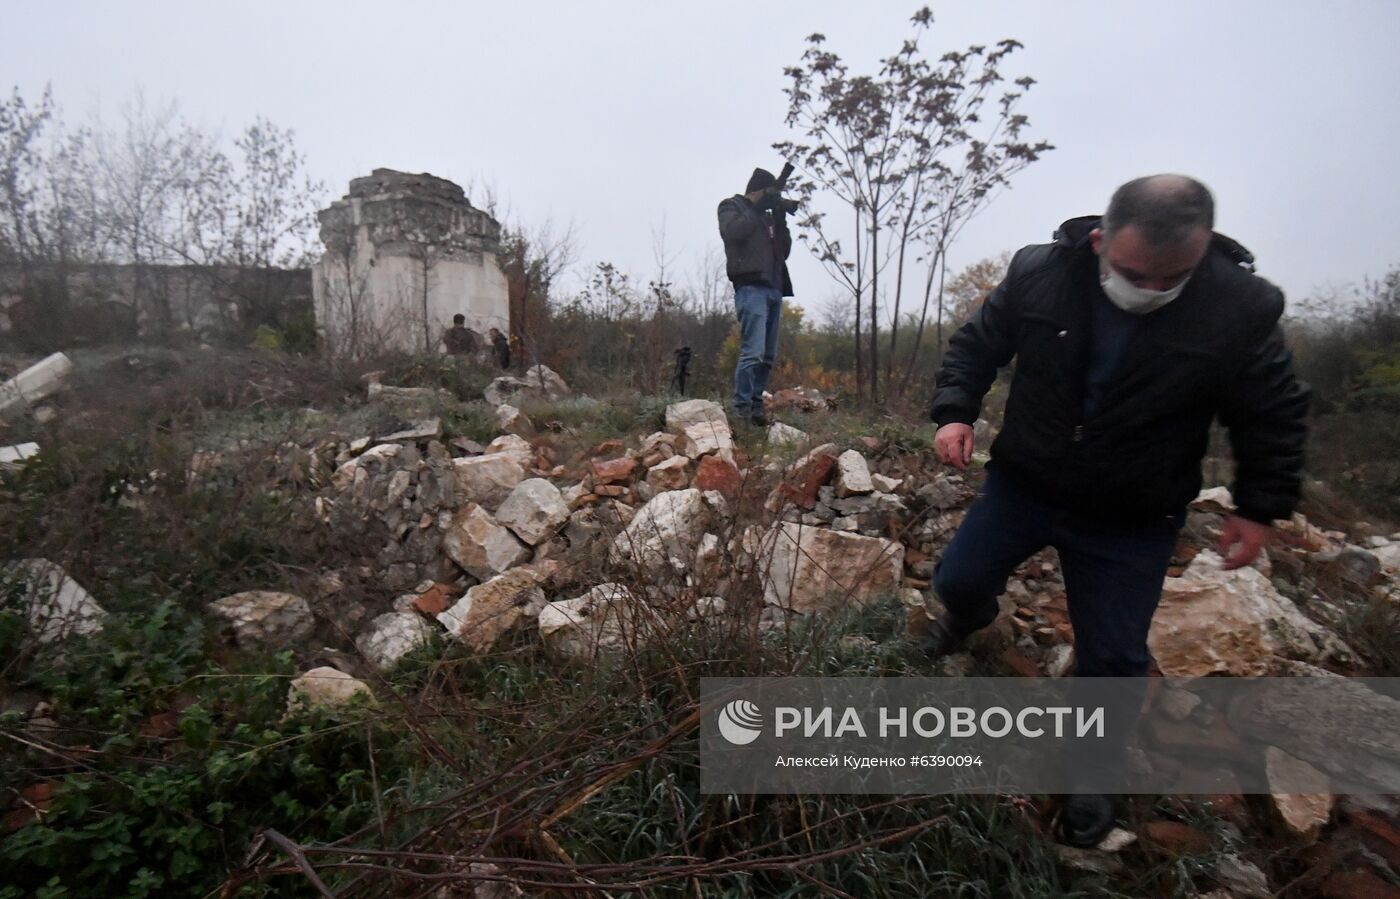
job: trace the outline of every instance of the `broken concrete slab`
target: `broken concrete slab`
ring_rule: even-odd
[[[0,421],[19,414],[60,389],[73,370],[73,363],[64,353],[58,352],[25,369],[12,378],[0,385]]]
[[[101,630],[106,613],[90,594],[58,564],[41,558],[19,560],[0,568],[0,587],[18,589],[21,604],[25,607],[29,629],[40,644],[51,644],[73,636],[95,633]]]

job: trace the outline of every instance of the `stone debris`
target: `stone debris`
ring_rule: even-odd
[[[743,485],[743,478],[736,466],[718,454],[703,456],[697,467],[693,483],[695,488],[705,492],[716,491],[728,498],[738,498]]]
[[[783,447],[789,447],[800,448],[811,443],[811,437],[805,432],[792,426],[779,422],[774,422],[769,428],[767,435],[767,441],[770,447],[774,448]]]
[[[0,421],[14,417],[60,389],[73,370],[73,362],[64,354],[60,352],[50,355],[39,362],[25,369],[0,385]]]
[[[266,646],[282,648],[291,647],[308,639],[314,631],[314,617],[307,600],[293,594],[271,591],[248,591],[227,596],[208,605],[210,612],[228,623],[239,646]]]
[[[492,452],[478,456],[454,459],[452,463],[456,495],[463,500],[476,503],[488,509],[497,508],[524,478],[525,472],[518,459],[507,453]]]
[[[517,536],[482,507],[470,502],[456,514],[443,537],[443,549],[454,562],[475,577],[485,580],[506,571],[528,559],[531,551]]]
[[[548,367],[542,364],[538,364],[526,370],[522,379],[531,385],[533,389],[543,390],[548,398],[555,399],[567,395],[571,392],[569,387],[561,376]]]
[[[594,460],[590,462],[590,474],[594,485],[626,484],[631,482],[637,468],[637,460],[629,456],[624,456],[619,458],[604,461]]]
[[[1184,823],[1166,820],[1150,821],[1142,826],[1140,836],[1143,845],[1161,855],[1173,858],[1205,855],[1210,851],[1211,845],[1209,835]]]
[[[442,426],[440,418],[429,418],[412,422],[409,427],[389,434],[378,439],[381,443],[412,442],[439,439],[442,435]]]
[[[689,484],[689,458],[683,455],[677,455],[666,459],[649,468],[647,475],[647,483],[658,491],[684,490]]]
[[[1202,702],[1201,698],[1196,694],[1187,690],[1172,688],[1165,688],[1158,696],[1153,705],[1169,718],[1176,721],[1185,721]]]
[[[786,388],[771,394],[765,394],[765,407],[769,412],[776,413],[792,410],[809,413],[827,411],[834,405],[816,388],[798,386],[793,388]]]
[[[766,602],[792,611],[812,613],[863,605],[881,596],[895,594],[901,584],[904,550],[902,544],[880,538],[867,537],[782,521],[767,533],[759,561]]]
[[[1330,820],[1333,799],[1331,793],[1288,793],[1271,790],[1271,802],[1281,821],[1295,837],[1311,841]],[[1270,784],[1307,782],[1312,783],[1326,783],[1326,776],[1308,763],[1291,755],[1276,747],[1270,746],[1265,749],[1265,771]]]
[[[570,510],[558,489],[550,481],[540,478],[532,478],[520,482],[502,503],[496,513],[496,519],[527,544],[534,546],[550,538],[569,520]]]
[[[37,457],[40,451],[40,445],[34,441],[0,448],[0,472],[8,471],[12,472],[19,471],[29,459]]]
[[[922,486],[916,491],[916,495],[930,506],[942,512],[965,504],[971,499],[972,493],[960,475],[940,475],[931,482]]]
[[[534,468],[536,460],[536,452],[529,442],[517,435],[507,434],[498,437],[485,447],[484,454],[504,454],[515,460],[523,470],[528,471]]]
[[[522,377],[502,376],[495,378],[483,391],[484,400],[493,407],[533,400],[554,400],[569,394],[570,390],[565,381],[556,373],[544,365],[536,365],[527,371]]]
[[[493,648],[503,635],[527,622],[535,622],[547,601],[536,574],[519,567],[473,587],[451,608],[436,617],[450,635],[478,653],[484,653]]]
[[[35,640],[41,644],[52,644],[74,636],[96,633],[101,630],[106,613],[93,597],[58,564],[45,559],[22,559],[0,568],[0,585],[6,592],[13,587],[19,587],[21,604],[26,608],[28,627]]]
[[[827,484],[835,468],[840,454],[835,444],[827,443],[814,448],[783,470],[781,483],[776,487],[765,503],[765,510],[775,514],[781,511],[784,503],[791,502],[801,509],[810,511],[816,506],[819,489]]]
[[[879,492],[892,494],[896,492],[904,482],[904,479],[896,479],[877,473],[871,473],[870,477],[875,490]]]
[[[343,707],[358,699],[373,701],[372,692],[366,684],[350,675],[331,667],[325,666],[309,670],[292,681],[288,693],[288,712],[292,713],[319,706],[332,708]]]
[[[1056,678],[1068,675],[1073,665],[1074,658],[1073,647],[1069,644],[1059,644],[1049,648],[1045,654],[1043,661],[1044,670],[1047,676]]]
[[[389,672],[407,655],[432,640],[432,630],[426,621],[416,612],[389,612],[375,617],[355,641],[356,649],[381,672]]]
[[[1231,493],[1227,487],[1219,486],[1211,488],[1203,489],[1191,503],[1190,507],[1198,511],[1221,514],[1232,513],[1235,509]]]
[[[1215,878],[1235,899],[1271,899],[1274,895],[1263,872],[1254,864],[1233,854],[1220,857],[1216,864]]]
[[[547,650],[563,657],[591,661],[601,653],[616,652],[645,639],[652,630],[655,615],[644,601],[620,584],[604,582],[577,598],[549,603],[539,612],[538,623],[541,637]]]
[[[1068,868],[1089,873],[1108,875],[1117,874],[1124,870],[1124,863],[1117,854],[1093,849],[1074,847],[1057,843],[1054,847],[1055,854],[1060,863]]]
[[[439,397],[446,398],[450,395],[444,391],[434,388],[401,387],[380,384],[377,380],[367,384],[367,395],[369,399],[418,401],[429,400]]]
[[[1292,603],[1280,595],[1266,577],[1252,567],[1223,571],[1221,558],[1211,550],[1201,551],[1179,578],[1167,578],[1149,636],[1149,647],[1166,677],[1194,677],[1212,674],[1259,676],[1269,673],[1276,655],[1313,662],[1329,658],[1346,659],[1354,654],[1330,631],[1303,615]]]
[[[665,417],[667,429],[681,438],[678,448],[693,460],[717,451],[732,456],[734,446],[731,429],[726,415],[720,405],[708,400],[695,399],[673,404],[667,408]]]
[[[854,450],[847,450],[838,456],[836,466],[835,493],[837,497],[844,498],[872,493],[875,489],[866,460],[860,453]]]
[[[623,532],[616,536],[610,550],[610,560],[613,564],[634,566],[642,572],[659,573],[668,567],[681,573],[687,569],[706,526],[707,505],[701,491],[693,488],[659,493],[636,513]]]
[[[508,404],[502,404],[495,409],[497,425],[502,432],[525,438],[534,436],[536,430],[532,422],[520,409]]]
[[[1118,852],[1136,842],[1138,838],[1136,834],[1123,828],[1115,827],[1110,832],[1095,848],[1103,852]]]

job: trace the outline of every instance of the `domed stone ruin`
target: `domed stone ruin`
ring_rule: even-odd
[[[434,352],[456,313],[464,314],[467,327],[483,336],[492,326],[506,331],[509,325],[508,283],[497,262],[501,225],[489,214],[472,206],[459,184],[428,174],[412,174],[381,168],[351,181],[348,195],[318,213],[321,239],[327,250],[313,272],[313,286],[317,325],[323,339],[336,352],[358,356],[389,348]]]

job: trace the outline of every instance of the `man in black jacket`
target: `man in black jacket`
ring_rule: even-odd
[[[769,424],[764,412],[763,397],[775,359],[782,299],[794,295],[786,264],[792,244],[775,175],[756,167],[743,193],[721,201],[717,210],[719,229],[725,249],[727,274],[735,289],[735,305],[742,339],[735,374],[734,409],[737,415],[761,426]]]
[[[1065,221],[1050,244],[1025,247],[1015,255],[1004,279],[970,321],[952,337],[931,410],[940,460],[965,470],[973,451],[973,423],[999,368],[1017,359],[1002,430],[991,447],[986,485],[936,567],[934,586],[947,611],[931,628],[928,648],[934,655],[953,650],[966,635],[993,622],[1009,574],[1023,559],[1048,544],[1057,547],[1066,583],[1078,677],[1142,677],[1149,671],[1148,631],[1185,509],[1201,488],[1200,468],[1213,418],[1227,426],[1237,467],[1232,493],[1239,511],[1226,519],[1220,548],[1227,569],[1249,564],[1269,540],[1271,520],[1289,517],[1299,496],[1309,390],[1297,381],[1278,321],[1285,305],[1280,290],[1252,273],[1252,256],[1235,242],[1213,232],[1213,199],[1203,184],[1180,175],[1157,175],[1130,181],[1115,192],[1103,218],[1087,217]],[[1060,820],[1061,837],[1080,846],[1096,843],[1113,825],[1112,791],[1119,771],[1106,771],[1091,779],[1097,788],[1069,797]]]

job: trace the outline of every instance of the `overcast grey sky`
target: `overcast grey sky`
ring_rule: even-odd
[[[653,232],[665,223],[669,251],[684,270],[718,242],[713,214],[717,200],[741,189],[752,166],[780,167],[770,144],[785,136],[782,68],[799,60],[806,35],[819,30],[855,70],[870,70],[906,36],[916,3],[580,3],[156,2],[3,2],[0,20],[7,39],[0,81],[33,97],[49,82],[71,122],[100,107],[110,117],[140,87],[152,100],[175,99],[188,118],[233,134],[257,114],[293,128],[314,172],[339,197],[350,178],[382,166],[495,185],[513,217],[534,226],[548,219],[576,224],[582,266],[610,259],[645,282],[653,271]],[[1378,275],[1400,260],[1400,181],[1394,164],[1400,142],[1400,1],[1109,2],[961,0],[932,4],[936,22],[921,44],[930,55],[1013,36],[1025,44],[1003,72],[1039,81],[1022,103],[1035,135],[1057,145],[965,232],[951,259],[954,268],[1026,243],[1043,242],[1062,218],[1101,210],[1114,185],[1139,174],[1172,170],[1199,176],[1217,193],[1218,227],[1255,251],[1261,272],[1296,299],[1315,289]],[[793,268],[799,299],[816,309],[837,287],[798,247]]]

